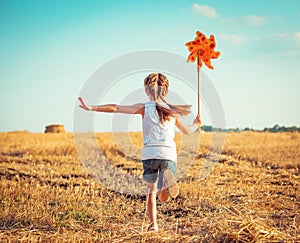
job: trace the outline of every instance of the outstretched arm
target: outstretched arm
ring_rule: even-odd
[[[118,113],[133,114],[141,114],[143,117],[144,113],[144,104],[141,103],[133,105],[123,106],[115,104],[109,104],[96,106],[92,106],[86,105],[82,98],[80,97],[79,96],[79,100],[81,104],[79,106],[85,110],[91,111],[102,112]]]
[[[202,123],[201,119],[199,115],[197,115],[193,123],[194,124],[188,125],[189,126],[183,124],[177,116],[176,119],[176,127],[183,133],[187,135],[194,133],[197,129],[198,127],[199,129]]]

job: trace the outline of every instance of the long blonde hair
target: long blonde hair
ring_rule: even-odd
[[[169,120],[176,115],[186,116],[190,113],[191,105],[173,105],[168,103],[165,99],[165,98],[168,93],[169,82],[166,76],[160,73],[153,73],[149,75],[144,79],[144,85],[145,87],[156,103],[156,109],[160,119],[161,124],[162,123]],[[168,105],[169,109],[162,106],[157,102],[159,99]]]

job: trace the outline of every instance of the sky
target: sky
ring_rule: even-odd
[[[201,31],[208,36],[214,34],[216,41],[216,50],[221,52],[221,56],[212,62],[214,70],[203,67],[202,69],[213,84],[222,102],[227,128],[249,128],[261,129],[278,124],[282,126],[300,126],[299,102],[300,86],[300,2],[296,0],[246,0],[242,1],[228,0],[195,0],[133,1],[51,0],[1,0],[0,5],[0,106],[1,113],[0,131],[27,130],[33,132],[43,132],[46,125],[53,124],[64,124],[67,131],[72,131],[74,111],[78,105],[77,98],[90,76],[103,65],[125,54],[146,50],[159,50],[173,53],[186,58],[189,54],[185,43],[194,39],[196,31]],[[129,93],[142,88],[146,73],[129,74],[110,87],[100,101],[117,103],[126,98]],[[194,114],[198,103],[196,94],[182,87],[182,83],[174,77],[169,77],[173,93],[181,94],[186,103],[192,103]],[[109,131],[112,127],[111,114],[95,114],[95,126],[97,131]],[[211,125],[210,112],[204,105],[202,116],[203,124]],[[140,129],[140,125],[130,125],[132,130]],[[195,65],[189,62],[181,65]],[[98,83],[101,87],[101,76]],[[84,99],[90,101],[88,95]]]

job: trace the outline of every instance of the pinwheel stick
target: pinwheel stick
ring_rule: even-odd
[[[200,63],[201,61],[200,57],[201,53],[201,51],[200,49],[197,53],[197,73],[198,77],[197,75],[198,87],[198,114],[200,117]]]

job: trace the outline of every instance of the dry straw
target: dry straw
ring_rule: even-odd
[[[223,153],[213,172],[203,181],[199,181],[199,172],[207,156],[210,145],[211,133],[200,134],[201,142],[197,157],[193,164],[180,180],[180,194],[176,199],[163,204],[158,202],[157,212],[160,231],[156,234],[146,232],[148,222],[145,212],[146,197],[120,194],[109,190],[96,182],[87,173],[76,156],[72,135],[67,133],[57,134],[17,133],[0,133],[0,242],[300,242],[300,175],[299,171],[300,145],[300,134],[283,133],[279,134],[254,133],[231,133],[227,134]],[[98,143],[113,165],[125,172],[142,175],[142,164],[130,158],[139,156],[134,154],[128,155],[123,153],[115,146],[112,133],[98,133],[97,138]],[[132,133],[131,137],[133,141],[142,142],[142,133]]]

